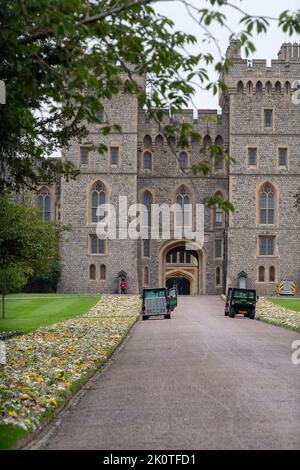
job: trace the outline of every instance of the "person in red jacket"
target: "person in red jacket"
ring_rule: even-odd
[[[127,287],[126,282],[124,278],[122,278],[121,283],[121,294],[126,294],[126,289]]]

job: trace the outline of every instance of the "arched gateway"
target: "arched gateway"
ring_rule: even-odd
[[[206,253],[204,248],[200,249],[192,242],[189,242],[185,240],[175,240],[166,242],[161,248],[159,257],[160,265],[160,284],[169,287],[177,286],[179,295],[201,295],[206,293],[206,286],[205,282],[206,272]]]

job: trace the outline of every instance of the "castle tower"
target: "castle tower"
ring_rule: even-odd
[[[118,239],[98,240],[96,233],[97,221],[101,221],[101,215],[97,215],[96,208],[106,203],[110,203],[115,207],[117,219],[117,231],[119,227],[119,196],[127,196],[128,207],[136,202],[137,198],[136,190],[137,186],[137,126],[138,106],[137,97],[127,93],[121,92],[109,101],[104,103],[104,111],[98,114],[100,124],[90,125],[88,138],[83,142],[71,141],[68,149],[63,149],[63,158],[70,161],[81,171],[75,181],[62,181],[61,196],[62,203],[61,212],[62,222],[70,226],[71,230],[64,235],[61,245],[61,254],[63,262],[63,270],[60,285],[60,290],[66,292],[95,293],[110,293],[118,291],[121,277],[126,277],[128,293],[138,293],[137,258],[137,244],[136,240]],[[100,128],[106,123],[110,125],[117,124],[122,127],[122,132],[112,132],[107,136],[100,135]],[[102,155],[96,148],[101,144],[106,145],[107,149]]]
[[[300,74],[300,44],[283,44],[277,59],[268,67],[265,60],[243,60],[237,52],[233,53],[234,43],[227,50],[233,65],[225,79],[228,90],[221,95],[220,103],[224,108],[228,108],[229,120],[229,152],[236,160],[236,164],[229,167],[229,197],[235,206],[235,212],[230,216],[228,231],[227,286],[235,286],[246,281],[247,287],[257,289],[260,294],[274,294],[276,282],[285,279],[294,279],[299,286],[300,270],[300,260],[297,254],[300,246],[300,214],[294,207],[294,197],[300,185],[300,105],[295,99],[295,81]]]

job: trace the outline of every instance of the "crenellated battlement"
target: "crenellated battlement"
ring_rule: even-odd
[[[228,74],[222,77],[227,86],[228,90],[225,94],[221,92],[220,103],[222,107],[224,97],[228,94],[237,94],[242,93],[250,95],[260,93],[270,95],[279,93],[289,95],[297,85],[296,81],[300,79],[300,44],[296,43],[285,43],[281,46],[277,59],[272,59],[270,67],[265,59],[242,59],[240,50],[238,47],[238,41],[232,40],[226,52],[226,57],[231,59],[232,65]]]

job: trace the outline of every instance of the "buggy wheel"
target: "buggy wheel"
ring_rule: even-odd
[[[236,315],[234,310],[232,308],[229,312],[229,317],[231,318],[235,318]]]
[[[149,316],[147,316],[143,315],[142,318],[143,321],[148,320]]]
[[[253,320],[255,319],[255,310],[253,310],[255,309],[251,310],[249,314],[249,318]]]
[[[225,316],[228,317],[229,315],[228,311],[225,310]]]

